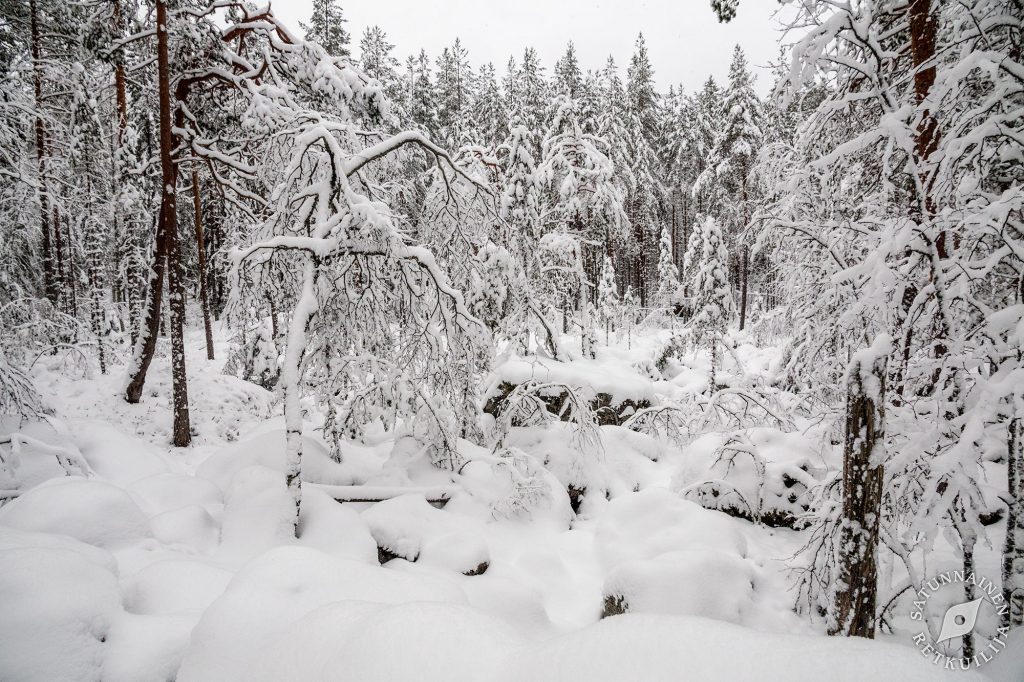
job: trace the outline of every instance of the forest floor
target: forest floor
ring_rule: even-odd
[[[139,405],[122,400],[123,365],[102,376],[62,356],[40,358],[33,374],[55,418],[18,429],[32,439],[19,448],[15,480],[0,483],[21,493],[0,508],[0,680],[211,681],[276,680],[775,680],[848,679],[933,680],[944,674],[912,646],[909,600],[892,608],[892,632],[875,642],[826,638],[822,621],[792,611],[797,598],[792,571],[808,531],[757,524],[696,504],[693,485],[724,476],[715,468],[726,434],[711,431],[682,444],[615,426],[599,427],[599,442],[580,447],[564,423],[514,430],[512,444],[546,467],[533,478],[547,493],[525,513],[498,513],[515,501],[507,466],[488,450],[463,441],[464,465],[457,474],[438,470],[415,440],[383,433],[344,448],[338,464],[311,424],[307,430],[300,539],[292,538],[283,469],[283,421],[273,393],[221,372],[231,344],[218,335],[216,361],[207,361],[200,329],[186,336],[194,443],[183,450],[170,447],[170,380],[162,345]],[[599,346],[596,359],[558,368],[549,362],[512,361],[496,370],[494,379],[579,380],[621,398],[679,399],[706,386],[707,358],[694,352],[671,360],[663,373],[652,367],[671,332],[650,329]],[[836,454],[821,446],[824,427],[809,423],[795,429],[749,428],[746,433],[770,472],[835,469]],[[450,489],[448,504],[437,509],[415,492],[381,502],[335,502],[338,486],[372,486],[391,495],[405,487]],[[733,355],[748,380],[767,377],[778,361],[778,349],[740,341]],[[997,578],[1002,526],[989,527],[992,544],[979,549],[978,571]],[[992,679],[1010,679],[1023,654],[1021,645],[985,668]],[[566,477],[584,480],[590,492],[575,515],[564,490]],[[952,550],[937,536],[930,569],[957,568]],[[67,476],[50,447],[60,448],[77,474]],[[601,618],[610,596],[628,613]],[[898,571],[883,564],[883,584],[898,584]]]

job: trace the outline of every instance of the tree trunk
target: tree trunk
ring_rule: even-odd
[[[1009,494],[1007,520],[1002,560],[1002,572],[1003,596],[1010,609],[1001,617],[1001,626],[1012,628],[1024,625],[1024,437],[1021,418],[1015,417],[1009,421],[1007,443],[1007,489]]]
[[[65,219],[68,249],[67,268],[67,288],[69,293],[68,310],[68,314],[73,317],[77,317],[77,290],[78,282],[76,270],[75,250],[74,246],[75,242],[74,235],[71,222]],[[59,225],[60,221],[59,213],[55,210],[54,223]]]
[[[741,249],[741,272],[740,276],[741,284],[739,329],[741,332],[745,327],[748,293],[749,263],[749,248],[745,243]]]
[[[140,332],[136,350],[136,361],[126,393],[128,402],[138,402],[144,385],[147,372],[155,352],[156,340],[159,330],[163,274],[166,269],[169,293],[172,386],[173,400],[173,444],[180,447],[188,445],[191,439],[183,335],[185,308],[177,235],[176,194],[177,174],[173,152],[174,143],[171,114],[170,70],[168,48],[167,11],[165,0],[157,0],[156,5],[160,151],[162,183],[160,212],[158,222],[154,260],[144,318],[144,327]]]
[[[39,180],[39,196],[41,231],[43,246],[43,267],[44,289],[46,297],[53,305],[57,304],[58,294],[54,276],[49,223],[49,195],[46,174],[45,128],[40,112],[42,105],[42,80],[40,40],[37,5],[36,0],[29,0],[30,19],[31,54],[33,66],[33,88],[36,113],[34,125],[36,151]]]
[[[59,216],[55,206],[52,211],[53,243],[55,266],[53,274],[54,280],[54,286],[56,290],[55,301],[59,303],[63,311],[68,312],[70,296],[68,289],[68,283],[65,278],[64,270],[63,237],[60,227]]]
[[[739,330],[742,331],[745,327],[747,307],[748,291],[749,265],[749,247],[745,242],[741,248],[740,278],[741,290],[739,318]],[[747,171],[745,167],[742,169],[741,184],[742,218],[743,222],[742,229],[745,230],[748,224],[747,199],[747,190],[746,179]]]
[[[93,221],[92,192],[91,179],[87,176],[87,234],[85,235],[88,240],[87,269],[90,291],[90,315],[92,330],[97,342],[98,358],[101,374],[106,374],[106,352],[104,343],[105,331],[102,297],[101,269],[102,267],[99,228]]]
[[[846,422],[842,487],[843,495],[842,522],[839,545],[839,578],[836,589],[834,622],[830,623],[828,634],[874,638],[877,594],[877,558],[883,477],[882,457],[884,452],[884,407],[887,349],[879,348],[880,340],[869,352],[869,358],[855,356],[848,370]]]
[[[200,193],[199,177],[197,172],[193,167],[192,176],[195,232],[197,248],[199,289],[204,325],[207,354],[209,360],[215,360],[209,300],[206,281],[206,250],[204,236],[202,207]]]
[[[937,21],[931,9],[932,0],[911,0],[908,9],[915,98],[918,105],[924,103],[936,78],[935,56]],[[939,136],[937,122],[931,111],[923,109],[915,133],[915,162],[922,194],[919,198],[920,209],[925,219],[929,219],[935,215],[935,205],[932,190],[935,175],[928,168],[931,155],[938,148]],[[938,238],[936,246],[940,259],[948,258],[949,246],[946,242],[946,236],[943,232]]]
[[[301,395],[301,374],[302,361],[306,348],[308,327],[319,306],[315,295],[319,266],[310,254],[304,266],[304,286],[296,303],[288,331],[281,374],[286,432],[286,484],[294,502],[293,530],[298,538],[301,506],[301,480],[303,445],[303,419],[300,401]]]

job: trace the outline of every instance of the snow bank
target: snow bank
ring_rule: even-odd
[[[123,489],[99,480],[64,477],[50,480],[30,490],[0,509],[0,524],[21,530],[67,535],[89,544],[109,549],[122,547],[153,536],[147,517]]]
[[[862,682],[866,680],[899,680],[903,682],[931,682],[942,679],[983,682],[987,677],[974,673],[944,673],[925,659],[913,648],[856,638],[764,634],[726,623],[693,617],[629,614],[605,619],[598,624],[533,647],[524,648],[508,660],[501,680],[508,682],[582,682],[620,682],[624,680],[666,681],[685,680],[757,680],[761,682],[816,682],[825,678],[832,682]]]

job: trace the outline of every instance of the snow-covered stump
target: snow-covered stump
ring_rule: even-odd
[[[855,354],[847,370],[847,399],[842,488],[843,498],[839,550],[839,579],[835,587],[834,604],[834,618],[829,627],[829,634],[873,638],[875,629],[877,586],[877,555],[883,479],[884,433],[884,402],[887,359],[892,347],[890,337],[883,335],[870,347]]]

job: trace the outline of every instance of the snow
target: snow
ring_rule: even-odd
[[[5,614],[0,619],[0,671],[4,680],[13,682],[101,680],[107,639],[113,622],[122,607],[117,578],[108,568],[99,565],[88,555],[72,549],[36,546],[4,548],[0,553],[0,599]]]
[[[389,499],[374,505],[362,514],[378,546],[397,556],[413,562],[418,561],[451,569],[461,573],[471,572],[489,563],[489,553],[481,525],[469,518],[432,507],[422,496],[413,494]]]
[[[640,401],[654,399],[654,388],[651,381],[629,366],[586,359],[576,359],[570,362],[561,362],[546,358],[533,358],[527,359],[516,357],[508,360],[494,369],[488,383],[491,388],[484,393],[491,396],[501,383],[505,382],[517,385],[530,380],[546,383],[560,383],[575,387],[588,388],[593,394],[604,393],[612,395],[612,404],[616,405],[626,400]]]
[[[782,477],[815,479],[838,465],[833,451],[819,447],[826,429],[812,424],[792,433],[770,426],[742,429],[743,444],[765,462],[763,484],[749,456],[725,468],[718,457],[733,431],[713,431],[682,443],[615,425],[595,429],[599,451],[581,445],[566,422],[511,430],[506,447],[529,466],[518,471],[545,493],[524,511],[500,512],[517,495],[509,457],[460,440],[458,447],[467,464],[458,472],[438,470],[414,439],[375,433],[363,444],[344,443],[339,464],[308,425],[303,442],[304,480],[298,540],[293,536],[281,417],[268,417],[259,400],[245,406],[214,372],[196,372],[212,403],[222,394],[243,437],[213,429],[186,452],[165,448],[161,429],[145,429],[146,415],[165,409],[159,399],[136,406],[118,424],[101,423],[85,392],[63,391],[64,427],[28,426],[26,433],[49,444],[78,449],[94,471],[91,477],[66,476],[49,453],[27,446],[22,451],[20,496],[0,506],[0,680],[217,681],[294,679],[493,680],[754,679],[842,679],[943,679],[899,631],[876,642],[825,638],[820,624],[795,613],[788,558],[805,542],[805,532],[756,524],[705,508],[686,493],[693,485],[719,479],[768,504],[790,492]],[[600,361],[524,363],[532,372],[551,367],[597,391],[623,379],[622,396],[679,397],[692,389],[644,371],[669,336],[658,330],[599,351]],[[769,374],[775,352],[740,343],[738,350],[749,373]],[[985,669],[996,679],[1013,679],[1020,664],[1012,644]],[[571,512],[565,485],[575,479],[591,486],[579,514]],[[627,613],[600,619],[606,597],[619,598]],[[99,379],[61,380],[43,373],[44,385],[94,386]],[[683,358],[695,377],[708,371],[700,356]],[[399,557],[380,566],[378,546]],[[449,498],[441,510],[426,502],[434,494]],[[158,372],[155,391],[167,390]]]
[[[605,619],[596,625],[517,653],[514,667],[507,670],[503,680],[528,679],[537,682],[571,682],[579,679],[597,682],[617,682],[621,680],[675,680],[679,679],[714,680],[756,680],[766,682],[791,682],[795,680],[820,680],[824,674],[832,682],[859,682],[866,680],[930,681],[948,679],[984,681],[984,676],[974,673],[946,674],[923,661],[919,653],[909,648],[864,640],[756,633],[740,627],[704,618],[629,614]]]
[[[346,600],[371,601],[389,604],[418,601],[441,601],[465,604],[465,596],[455,583],[435,578],[385,570],[356,561],[335,558],[316,550],[300,547],[279,547],[264,553],[238,571],[224,593],[206,609],[194,630],[178,676],[180,682],[247,680],[248,667],[258,654],[289,629],[292,623],[320,606]]]
[[[122,547],[152,536],[152,531],[147,517],[123,489],[103,481],[68,477],[52,479],[30,490],[0,509],[0,524],[19,530],[67,535],[86,543],[108,549]]]
[[[745,538],[724,516],[708,513],[696,504],[679,498],[665,489],[652,488],[611,501],[596,525],[595,544],[602,562],[609,568],[633,559],[652,559],[667,553],[681,550],[706,549],[742,557],[747,555],[747,543]]]
[[[735,555],[711,550],[683,550],[660,555],[653,560],[627,562],[616,568],[607,579],[603,590],[606,598],[621,599],[631,613],[660,613],[701,616],[734,623],[743,623],[744,612],[748,610],[752,600],[756,576],[753,566]]]

